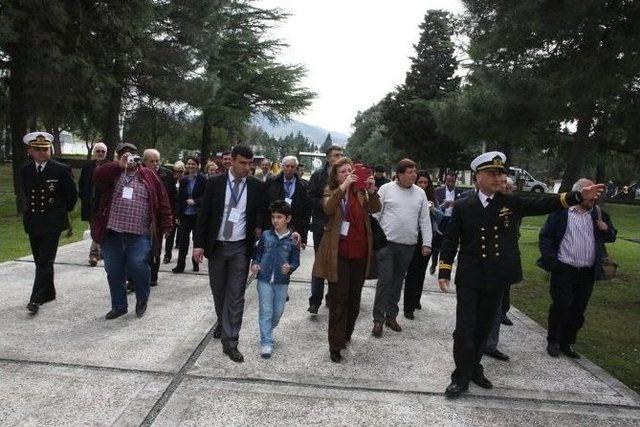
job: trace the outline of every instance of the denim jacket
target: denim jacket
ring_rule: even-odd
[[[278,237],[274,230],[265,230],[260,239],[255,254],[253,258],[253,262],[260,265],[260,270],[257,275],[257,280],[262,281],[270,282],[273,275],[273,283],[278,284],[289,284],[290,277],[291,273],[299,267],[300,261],[300,251],[294,243],[290,232],[282,238]],[[286,275],[282,273],[282,267],[285,263],[289,264],[291,268],[290,272]]]

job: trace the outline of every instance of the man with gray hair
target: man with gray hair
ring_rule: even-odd
[[[550,293],[552,301],[549,310],[548,318],[547,353],[552,357],[558,357],[561,352],[571,358],[577,359],[581,356],[571,347],[576,342],[577,334],[584,323],[584,315],[596,280],[604,280],[603,260],[606,255],[605,242],[615,242],[617,233],[607,213],[601,210],[592,199],[584,199],[581,203],[550,215],[540,233],[539,246],[541,257],[537,263],[550,273]],[[592,181],[582,177],[573,185],[573,191],[580,191],[593,185]]]
[[[277,200],[283,200],[291,206],[292,218],[290,225],[294,231],[300,234],[302,248],[306,247],[308,230],[310,226],[311,204],[307,190],[307,183],[297,175],[298,159],[294,156],[287,156],[282,159],[282,172],[273,178],[268,180],[266,184],[266,192],[268,205]],[[264,222],[266,230],[272,226],[269,213]]]
[[[172,214],[175,219],[176,216],[176,197],[177,191],[173,175],[171,171],[161,165],[161,158],[158,150],[151,148],[144,151],[142,160],[144,165],[148,168],[154,171],[164,186],[168,196]],[[158,274],[162,248],[162,241],[154,242],[150,258],[151,275],[150,278],[150,286],[157,286]]]
[[[97,166],[106,162],[107,150],[106,144],[99,142],[92,146],[92,160],[88,162],[82,167],[78,184],[79,188],[79,196],[81,203],[81,220],[88,221],[90,225],[93,214],[93,210],[99,203],[99,196],[94,187],[93,182],[93,172]],[[97,265],[100,255],[99,246],[95,240],[92,240],[89,255],[89,265],[93,267]]]

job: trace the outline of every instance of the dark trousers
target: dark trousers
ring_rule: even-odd
[[[174,227],[168,236],[166,237],[165,242],[165,253],[164,258],[171,260],[172,256],[172,251],[174,246],[174,242],[176,237],[177,231],[177,227]]]
[[[321,306],[324,294],[324,279],[312,276],[311,283],[311,295],[309,299],[309,304],[314,305]],[[320,227],[322,229],[313,231],[314,249],[314,254],[317,255],[317,251],[319,248],[323,235],[323,229]]]
[[[162,252],[161,241],[160,243],[156,243],[152,246],[150,260],[149,265],[150,263],[150,283],[157,283],[158,278],[158,274],[161,261]]]
[[[453,351],[456,368],[451,376],[453,382],[463,387],[467,386],[472,376],[483,373],[483,369],[480,363],[489,333],[496,315],[499,309],[503,291],[502,287],[492,290],[457,287],[456,292],[457,303],[456,312],[456,327],[453,334],[454,342]]]
[[[551,273],[550,284],[550,293],[552,301],[549,309],[548,324],[548,333],[547,340],[551,343],[558,343],[562,345],[571,345],[575,343],[578,332],[584,324],[584,316],[593,288],[595,275],[593,267],[577,268],[558,262]]]
[[[440,233],[434,233],[432,241],[432,251],[431,255],[432,269],[436,268],[438,263],[439,253],[447,226],[451,220],[451,217],[443,217],[439,225]]]
[[[225,243],[218,241],[214,250],[208,259],[210,286],[212,291],[217,318],[222,332],[221,339],[224,348],[237,348],[243,315],[245,299],[245,293],[249,262],[249,258],[246,252],[246,242],[242,241]]]
[[[376,251],[376,257],[378,278],[373,310],[373,317],[374,321],[381,322],[387,319],[395,319],[399,311],[398,305],[402,290],[403,281],[414,254],[414,245],[399,244],[392,242],[388,242],[386,246]]]
[[[422,249],[421,245],[416,245],[416,248],[405,278],[404,299],[404,303],[403,308],[405,312],[412,312],[420,306],[420,300],[422,294],[427,265],[430,257],[422,255]]]
[[[179,249],[177,265],[178,268],[184,268],[189,247],[191,240],[191,234],[195,227],[197,218],[197,215],[183,215],[180,219],[180,224],[178,228],[178,240],[177,244]],[[195,263],[192,264],[195,266]]]
[[[43,304],[56,298],[56,293],[54,283],[54,264],[61,232],[53,232],[51,233],[29,233],[29,239],[36,267],[35,277],[30,300],[31,303]]]
[[[507,313],[510,309],[510,293],[511,285],[507,285],[504,290],[502,299],[501,308],[501,315],[503,316],[507,314]]]
[[[338,282],[329,282],[329,319],[328,338],[330,351],[338,351],[346,348],[346,341],[350,339],[354,330],[355,324],[359,314],[362,289],[365,279],[367,259],[348,259],[338,256]]]

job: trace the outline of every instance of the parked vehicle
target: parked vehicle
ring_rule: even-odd
[[[517,167],[510,167],[508,172],[508,176],[516,183],[516,187],[518,187],[518,183],[521,179],[522,183],[522,191],[528,191],[536,193],[543,193],[548,191],[548,187],[544,182],[540,181],[535,178],[527,171],[521,168]]]

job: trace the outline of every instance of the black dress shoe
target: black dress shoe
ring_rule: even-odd
[[[513,325],[513,323],[506,315],[502,315],[500,320],[502,325],[511,326]]]
[[[377,338],[379,338],[382,336],[383,330],[383,324],[382,322],[374,321],[374,325],[372,331],[372,335]]]
[[[237,363],[241,363],[245,360],[242,354],[237,348],[233,347],[232,348],[228,348],[223,350],[223,351],[229,358],[231,360]]]
[[[410,320],[414,320],[415,318],[414,314],[413,312],[409,312],[405,311],[404,313],[404,317]]]
[[[568,357],[574,359],[580,359],[581,357],[578,353],[574,351],[570,345],[564,346],[565,345],[561,346],[560,347],[560,351]]]
[[[489,351],[485,351],[484,354],[498,360],[503,361],[509,361],[510,357],[507,355],[496,349],[496,350]]]
[[[185,267],[183,266],[176,266],[171,270],[172,272],[177,274],[178,273],[183,273],[185,269]]]
[[[217,324],[214,326],[213,334],[213,338],[215,339],[219,339],[221,338],[222,330],[221,326],[219,323],[215,323]]]
[[[157,281],[150,281],[150,287],[156,287],[158,285]]]
[[[435,274],[436,268],[435,264],[432,264],[430,268],[430,274],[433,275]]]
[[[145,301],[146,302],[138,303],[136,305],[136,309],[135,309],[137,317],[141,318],[142,317],[143,317],[147,309],[147,302]]]
[[[419,303],[418,303],[415,308],[417,310],[421,310],[422,308],[421,304]]]
[[[401,326],[400,326],[395,318],[387,318],[385,321],[385,325],[391,329],[396,332],[401,332],[402,330]]]
[[[330,358],[332,362],[336,363],[340,363],[342,360],[342,356],[340,352],[341,351],[331,351],[330,354]]]
[[[37,313],[39,309],[39,305],[37,303],[29,302],[26,307],[28,311],[32,314],[36,314]]]
[[[198,263],[194,263],[193,266],[193,272],[199,272],[199,265]]]
[[[307,311],[312,314],[317,315],[318,313],[319,305],[314,304],[310,304],[310,305]]]
[[[134,292],[134,286],[132,282],[127,281],[126,288],[127,292],[130,293]]]
[[[547,352],[550,356],[555,358],[559,357],[560,353],[560,349],[559,344],[555,343],[548,343],[546,350]]]
[[[164,264],[169,264],[171,262],[171,258],[165,257],[164,256],[163,263]]]
[[[55,295],[51,295],[47,297],[40,300],[39,303],[41,305],[45,304],[46,303],[50,302],[56,299],[56,297]]]
[[[127,313],[127,310],[116,310],[114,309],[112,310],[106,314],[105,319],[110,320],[115,319]]]
[[[455,383],[451,383],[446,389],[445,391],[445,395],[447,398],[454,399],[460,397],[462,393],[466,392],[468,389],[468,387],[463,387]]]
[[[492,389],[493,385],[489,379],[484,376],[484,374],[475,374],[471,379],[474,383],[480,387],[487,389]]]

